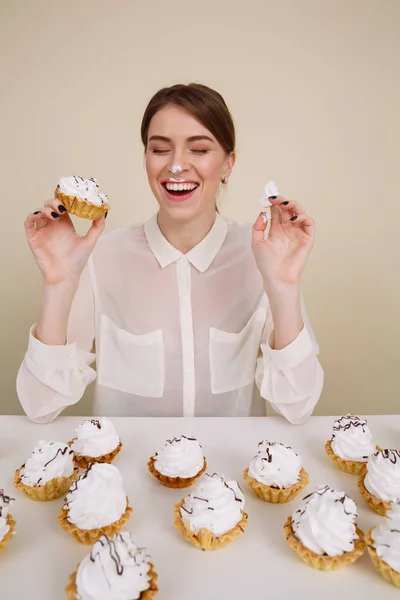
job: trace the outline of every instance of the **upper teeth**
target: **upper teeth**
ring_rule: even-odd
[[[166,183],[166,189],[170,191],[181,191],[185,190],[190,191],[196,189],[197,185],[198,184],[190,183],[178,183],[180,184],[174,183]]]

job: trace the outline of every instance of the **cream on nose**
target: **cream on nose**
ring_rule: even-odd
[[[175,175],[181,173],[183,170],[182,166],[179,164],[173,164],[169,169],[170,172]]]

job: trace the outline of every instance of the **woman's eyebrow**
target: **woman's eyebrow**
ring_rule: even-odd
[[[204,141],[208,141],[214,144],[214,140],[208,136],[204,135],[194,135],[196,136],[192,136],[187,139],[188,142]],[[152,141],[162,141],[167,143],[171,143],[171,139],[165,136],[158,135],[154,135],[149,138],[149,142]]]

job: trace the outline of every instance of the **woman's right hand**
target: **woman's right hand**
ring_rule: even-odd
[[[105,215],[93,222],[85,237],[77,234],[71,219],[66,210],[59,200],[55,199],[46,203],[44,208],[39,209],[26,217],[25,226],[28,242],[38,266],[42,273],[45,284],[53,286],[62,283],[70,283],[77,284],[81,274],[88,260],[105,225]]]

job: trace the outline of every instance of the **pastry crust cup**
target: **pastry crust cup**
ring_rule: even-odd
[[[300,480],[293,485],[287,488],[276,488],[262,484],[248,474],[248,469],[247,467],[243,473],[244,479],[257,495],[263,500],[270,503],[279,504],[286,503],[292,500],[309,482],[309,477],[307,472],[302,468],[300,472]]]
[[[79,217],[91,220],[97,220],[104,214],[110,210],[110,206],[108,204],[96,205],[89,202],[76,196],[67,195],[61,192],[59,188],[56,188],[56,197],[61,201],[67,210],[68,213],[73,214]]]
[[[68,511],[62,508],[58,517],[58,520],[61,527],[81,544],[93,544],[104,534],[111,538],[115,533],[119,532],[128,520],[132,512],[132,509],[129,505],[129,500],[127,497],[127,505],[124,513],[119,520],[115,522],[100,528],[89,530],[82,530],[68,520]]]
[[[173,477],[166,476],[160,473],[155,467],[155,459],[152,457],[147,464],[149,470],[156,479],[166,487],[175,488],[185,488],[190,486],[203,474],[207,467],[207,463],[205,457],[203,467],[195,476],[189,478]]]
[[[74,453],[74,461],[77,466],[81,468],[86,470],[90,464],[97,463],[106,463],[111,464],[115,458],[121,450],[123,445],[121,441],[120,441],[117,447],[112,451],[106,454],[96,457],[92,457],[80,455]],[[67,444],[71,447],[76,438],[74,438]]]
[[[138,600],[151,600],[158,591],[157,580],[158,576],[154,569],[154,565],[151,563],[147,563],[150,565],[150,569],[148,572],[149,577],[150,575],[149,588],[141,593]],[[77,590],[76,579],[79,563],[76,570],[76,571],[70,575],[68,583],[65,588],[65,592],[67,600],[76,600],[77,596]]]
[[[229,544],[235,538],[243,533],[248,521],[248,515],[242,510],[242,517],[238,524],[231,530],[224,534],[217,536],[210,530],[203,528],[196,533],[190,529],[188,524],[185,525],[182,519],[180,509],[184,503],[184,499],[175,505],[174,512],[174,525],[182,534],[186,540],[192,544],[197,548],[205,551],[208,550],[217,550]]]
[[[0,552],[4,550],[4,549],[13,537],[15,532],[16,522],[13,518],[12,515],[8,514],[6,518],[6,521],[9,527],[9,530],[0,542]]]
[[[384,579],[396,587],[400,589],[400,574],[389,566],[383,559],[379,557],[376,551],[374,546],[374,542],[372,538],[372,528],[366,532],[365,537],[366,544],[369,555],[373,564],[376,569]]]
[[[387,512],[390,511],[391,506],[390,503],[380,499],[380,498],[374,496],[369,492],[365,486],[365,479],[367,472],[363,473],[358,481],[358,486],[359,490],[365,501],[372,510],[379,515],[385,517],[387,516]]]
[[[26,495],[32,500],[44,502],[53,500],[65,496],[74,480],[78,479],[78,469],[76,466],[71,476],[69,477],[54,478],[43,485],[29,486],[22,482],[20,476],[21,469],[17,469],[14,475],[14,487]]]
[[[309,566],[322,571],[334,571],[354,562],[363,555],[365,543],[363,533],[356,525],[356,532],[359,537],[354,543],[354,548],[351,552],[346,552],[341,556],[329,556],[316,554],[301,543],[299,539],[295,536],[292,525],[292,516],[287,518],[284,527],[284,532],[286,540],[295,551],[301,560]]]

